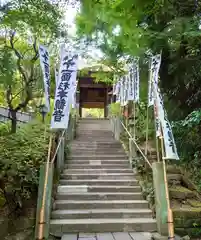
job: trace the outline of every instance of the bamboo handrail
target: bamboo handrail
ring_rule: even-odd
[[[151,164],[148,159],[144,154],[136,142],[135,139],[134,140],[131,134],[123,123],[124,122],[120,121],[121,123],[121,124],[126,131],[129,136],[139,151],[146,162],[147,162],[151,169],[152,169],[152,168]]]
[[[52,158],[51,163],[52,164],[53,164],[56,158],[56,156],[58,152],[59,146],[60,148],[61,142],[62,140],[66,130],[63,130],[63,131],[59,139],[59,142],[58,142],[56,150]]]
[[[43,191],[42,204],[40,212],[39,229],[39,234],[38,239],[43,239],[43,235],[45,220],[44,222],[45,218],[44,220],[45,205],[46,193],[46,189],[48,181],[49,169],[50,158],[52,145],[52,140],[53,136],[51,135],[50,137],[48,149],[48,155],[46,164],[45,177],[44,187]]]
[[[59,139],[59,141],[57,145],[56,151],[55,151],[53,156],[51,160],[50,161],[52,145],[53,138],[53,134],[50,135],[50,137],[48,149],[48,154],[45,171],[45,178],[43,192],[42,201],[42,205],[40,211],[39,218],[39,222],[38,239],[40,240],[44,239],[44,232],[45,218],[44,220],[45,214],[45,208],[46,190],[48,181],[49,169],[49,165],[53,165],[56,158],[56,156],[58,152],[58,150],[61,144],[61,141],[65,133],[66,129],[64,129]]]

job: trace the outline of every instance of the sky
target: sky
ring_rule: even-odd
[[[70,4],[65,8],[67,9],[65,13],[65,22],[68,26],[69,35],[74,36],[76,35],[76,26],[75,21],[76,15],[79,10],[79,5],[78,5],[75,7],[74,7]],[[89,48],[89,54],[92,58],[96,59],[100,59],[103,56],[101,52],[97,49],[92,46],[92,47]],[[80,57],[78,63],[78,68],[80,69],[87,66],[91,65],[91,63],[89,64],[87,59]],[[95,62],[94,63],[95,65]]]

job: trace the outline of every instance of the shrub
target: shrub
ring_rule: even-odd
[[[7,122],[3,123],[5,122],[0,123],[0,136],[4,136],[10,133],[11,127],[10,121]]]
[[[192,113],[187,116],[184,120],[175,122],[173,124],[173,129],[174,135],[180,158],[180,163],[184,165],[185,168],[190,170],[193,178],[201,189],[201,156],[201,150],[200,131],[201,115],[201,111],[193,111]]]
[[[16,200],[21,202],[26,199],[30,197],[32,192],[35,192],[37,188],[39,179],[39,170],[42,163],[46,161],[48,145],[48,137],[49,133],[46,133],[46,137],[44,139],[44,125],[38,122],[32,122],[27,124],[21,125],[17,132],[17,133],[4,136],[0,136],[0,189],[6,194],[12,194]]]

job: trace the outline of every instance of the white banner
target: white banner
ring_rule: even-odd
[[[51,128],[54,129],[66,129],[68,126],[70,110],[70,106],[72,99],[72,86],[73,82],[76,78],[77,72],[77,56],[74,55],[71,59],[63,47],[61,55],[61,63],[59,73],[59,78],[57,86],[55,95],[54,110],[52,115],[51,124]]]
[[[134,62],[134,100],[135,102],[139,102],[140,98],[139,100],[139,92],[140,90],[139,83],[140,85],[139,80],[140,82],[139,77],[139,58],[136,58]]]
[[[124,106],[124,79],[125,78],[121,77],[120,82],[120,105],[123,106]]]
[[[119,83],[117,80],[117,77],[118,76],[114,75],[113,82],[114,82],[113,85],[113,95],[117,95],[118,91],[118,90],[119,85],[118,87]]]
[[[72,85],[72,108],[74,109],[76,106],[76,96],[77,84],[76,77],[75,80]]]
[[[119,78],[118,82],[117,87],[118,85],[117,89],[116,98],[116,102],[119,103],[121,98],[121,82]]]
[[[45,104],[49,113],[50,110],[50,76],[49,55],[48,50],[45,46],[41,45],[39,45],[39,50],[40,64],[42,69],[43,75],[44,84],[45,96]]]
[[[128,103],[128,87],[129,89],[128,82],[128,76],[127,75],[123,77],[124,88],[123,101],[123,106],[126,106]]]
[[[164,142],[165,152],[165,159],[172,159],[179,160],[179,159],[175,142],[174,137],[172,132],[172,128],[168,119],[166,111],[165,111],[162,97],[158,89],[156,92],[156,103],[158,110],[158,115],[161,125],[163,133]]]
[[[128,99],[129,101],[133,101],[135,96],[134,95],[134,81],[135,83],[134,74],[134,70],[132,66],[129,71],[128,84],[129,88],[128,89]]]
[[[158,83],[158,77],[161,61],[161,54],[157,54],[159,55],[154,56],[151,58],[150,67],[149,72],[150,70],[149,78],[148,95],[148,107],[153,106],[154,104],[154,86],[152,85],[155,85],[157,89]]]

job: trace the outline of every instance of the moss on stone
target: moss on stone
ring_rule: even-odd
[[[188,208],[184,207],[186,208],[173,209],[175,208],[171,209],[173,210],[173,214],[174,218],[182,218],[189,219],[200,218],[201,220],[201,207],[199,208],[194,208],[190,207]]]
[[[181,200],[189,198],[193,198],[195,195],[195,193],[188,189],[184,187],[176,185],[177,186],[172,185],[174,186],[169,187],[170,197],[174,199],[179,199]]]
[[[189,199],[187,201],[192,207],[199,208],[201,211],[201,202],[197,200]]]
[[[169,173],[180,174],[181,172],[178,166],[174,165],[167,165],[167,173]]]

